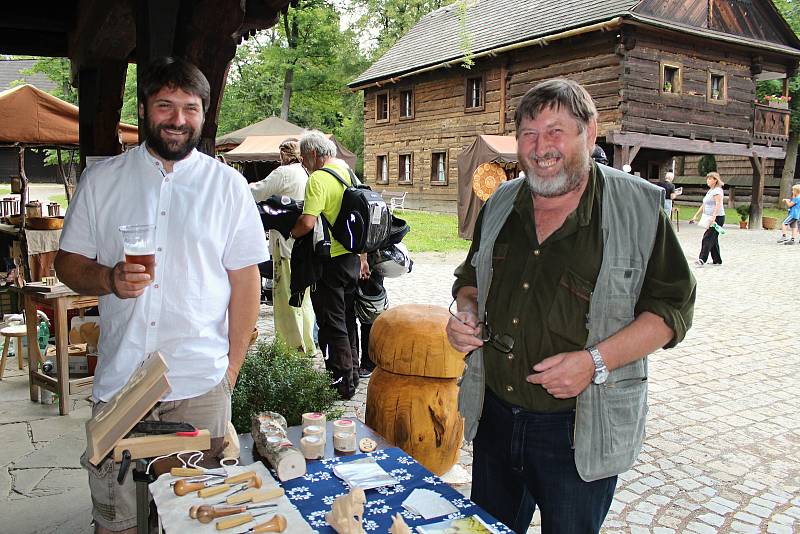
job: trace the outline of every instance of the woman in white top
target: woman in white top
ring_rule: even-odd
[[[702,211],[703,219],[709,223],[703,236],[699,258],[695,263],[698,266],[706,265],[710,253],[714,265],[721,265],[722,263],[719,245],[719,233],[714,227],[714,223],[721,228],[725,220],[723,182],[718,172],[711,172],[706,175],[706,180],[709,190],[704,197],[702,205],[693,216],[690,222],[695,222]]]
[[[308,290],[299,309],[289,305],[291,272],[290,263],[292,248],[294,240],[285,238],[276,230],[269,230],[270,250],[273,262],[273,306],[275,331],[289,346],[311,355],[316,351],[313,336],[315,318]],[[303,200],[308,176],[300,161],[299,142],[294,139],[287,139],[279,145],[281,165],[263,180],[249,185],[256,202],[263,201],[273,195],[284,195],[296,200]]]

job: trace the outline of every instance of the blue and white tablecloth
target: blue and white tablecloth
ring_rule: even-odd
[[[391,519],[394,514],[400,513],[413,532],[415,526],[430,524],[448,519],[478,515],[498,533],[513,533],[508,528],[471,501],[456,491],[400,449],[390,448],[362,454],[329,458],[316,462],[308,462],[306,476],[281,483],[289,500],[296,506],[309,524],[321,534],[335,534],[334,530],[325,523],[325,516],[331,509],[334,499],[349,492],[347,485],[332,472],[336,465],[368,456],[373,457],[380,466],[399,481],[398,485],[368,490],[365,492],[367,499],[362,526],[366,532],[386,533],[391,525]],[[401,504],[413,490],[423,488],[435,491],[458,508],[459,512],[448,516],[427,520],[404,509]]]

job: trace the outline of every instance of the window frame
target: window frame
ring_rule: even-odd
[[[384,153],[379,153],[381,154],[376,154],[376,184],[383,185],[389,185],[389,167],[388,154]],[[382,157],[385,164],[386,171],[385,178],[382,172],[381,159]]]
[[[484,73],[476,76],[470,76],[465,78],[465,97],[464,104],[465,112],[472,112],[483,111],[485,107],[486,94],[485,77]],[[469,106],[471,93],[470,88],[470,80],[480,80],[480,104],[477,106]]]
[[[413,152],[402,152],[398,154],[398,185],[413,185],[413,177],[414,169]],[[406,181],[403,177],[403,173],[404,167],[402,164],[402,158],[407,157],[409,158],[409,176]]]
[[[414,91],[412,86],[408,88],[402,89],[398,92],[400,120],[409,120],[414,118],[415,114],[415,96]],[[404,93],[410,93],[410,115],[403,115],[404,107]]]
[[[710,68],[707,71],[707,76],[706,99],[707,103],[718,105],[726,105],[728,102],[727,79],[727,72]],[[712,82],[714,77],[720,77],[722,80],[721,86],[722,88],[719,99],[712,98]]]
[[[449,167],[448,169],[449,161],[448,162],[449,156],[447,149],[439,149],[437,150],[432,150],[431,155],[431,162],[430,185],[433,186],[449,186]],[[438,170],[435,164],[436,155],[443,156],[444,162],[444,181],[434,180],[435,175],[438,179]]]
[[[390,119],[391,111],[389,90],[386,90],[375,92],[375,120],[376,124],[389,123]],[[380,101],[381,97],[385,97],[386,107],[386,118],[381,118],[379,114],[381,110]]]
[[[659,87],[659,92],[662,94],[679,96],[682,92],[683,65],[681,63],[668,61],[661,61],[660,64]],[[664,90],[664,85],[667,81],[666,72],[667,69],[672,69],[676,71],[672,84],[672,91],[670,92]]]

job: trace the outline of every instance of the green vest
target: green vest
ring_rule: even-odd
[[[633,321],[635,308],[644,280],[644,276],[655,240],[659,213],[663,200],[663,189],[610,167],[598,165],[598,172],[604,180],[602,199],[603,258],[590,303],[587,347],[598,343],[614,334]],[[647,406],[647,359],[643,358],[612,371],[606,383],[599,385],[592,383],[577,397],[575,431],[575,463],[580,476],[587,482],[623,473],[633,465],[643,444]],[[483,208],[480,249],[472,256],[477,278],[479,320],[483,319],[492,278],[492,254],[495,240],[513,209],[514,200],[524,179],[515,179],[501,185],[488,200]],[[484,401],[485,383],[483,352],[480,348],[470,354],[460,385],[459,409],[465,420],[465,439],[471,441],[476,433]]]

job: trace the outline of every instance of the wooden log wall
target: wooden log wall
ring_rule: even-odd
[[[365,89],[364,173],[366,182],[377,191],[408,192],[406,206],[456,212],[458,172],[457,159],[460,152],[471,144],[479,134],[500,134],[499,124],[501,95],[500,86],[501,68],[497,67],[498,61],[478,61],[470,70],[459,67],[435,71],[379,88]],[[480,111],[465,111],[466,78],[484,76],[484,109]],[[447,185],[431,185],[432,156],[433,152],[447,152]],[[376,94],[389,90],[389,122],[376,123]],[[400,93],[411,88],[414,94],[414,118],[400,119]],[[412,184],[399,183],[399,154],[412,154]],[[388,184],[377,184],[377,155],[388,156]]]
[[[598,137],[602,137],[607,131],[619,130],[622,117],[620,109],[620,96],[622,68],[620,57],[615,54],[616,38],[613,32],[596,33],[556,42],[548,46],[522,49],[512,52],[508,93],[509,107],[506,117],[506,130],[512,134],[515,128],[514,117],[518,103],[527,90],[539,83],[548,79],[559,77],[569,78],[583,85],[592,96],[598,109]]]
[[[755,97],[755,85],[751,77],[749,56],[728,50],[719,42],[710,47],[709,42],[687,36],[679,41],[669,36],[652,31],[639,31],[633,33],[635,47],[628,51],[624,61],[623,89],[624,93],[622,129],[629,131],[725,142],[748,143],[752,140],[753,104]],[[707,88],[709,69],[725,73],[727,84],[727,102],[723,104],[712,103],[707,101]],[[660,71],[662,62],[681,65],[682,88],[679,94],[664,93],[661,86]]]

